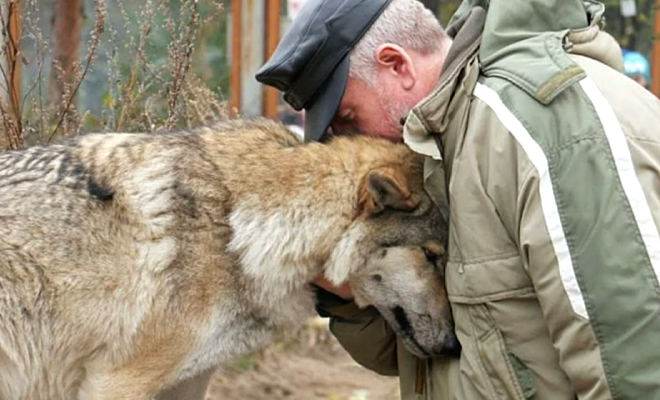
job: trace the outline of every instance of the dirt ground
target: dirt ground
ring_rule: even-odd
[[[260,354],[245,358],[230,368],[226,368],[216,374],[206,396],[207,400],[400,400],[397,378],[380,376],[358,365],[349,356],[329,333],[325,321],[319,319],[310,322],[302,331],[275,345]]]

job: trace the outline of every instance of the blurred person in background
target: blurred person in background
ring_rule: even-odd
[[[650,89],[651,79],[651,73],[650,64],[647,58],[639,52],[629,50],[625,50],[621,53],[623,54],[624,70],[624,74],[632,79],[647,89]]]

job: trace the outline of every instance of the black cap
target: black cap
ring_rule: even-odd
[[[305,141],[317,141],[324,134],[337,111],[347,83],[349,71],[349,53],[352,48],[362,37],[390,2],[392,0],[307,0],[283,37],[271,58],[259,70],[256,75],[257,81],[276,88],[284,93],[284,99],[296,110],[305,109]]]

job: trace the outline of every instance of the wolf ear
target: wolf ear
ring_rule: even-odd
[[[403,211],[413,211],[419,204],[419,197],[411,193],[408,187],[406,179],[400,168],[392,167],[383,167],[369,172],[365,177],[360,189],[360,207],[363,212],[370,214],[377,214],[388,208]]]

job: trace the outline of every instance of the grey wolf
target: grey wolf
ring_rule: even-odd
[[[279,333],[300,324],[314,311],[314,298],[308,283],[320,273],[336,284],[349,280],[361,307],[376,306],[415,352],[422,355],[438,354],[455,343],[441,272],[447,225],[423,188],[422,159],[402,145],[375,138],[339,138],[327,144],[303,144],[279,123],[257,120],[228,122],[191,131],[158,135],[110,133],[85,135],[59,144],[0,153],[0,399],[7,400],[201,398],[214,368],[272,343]]]

